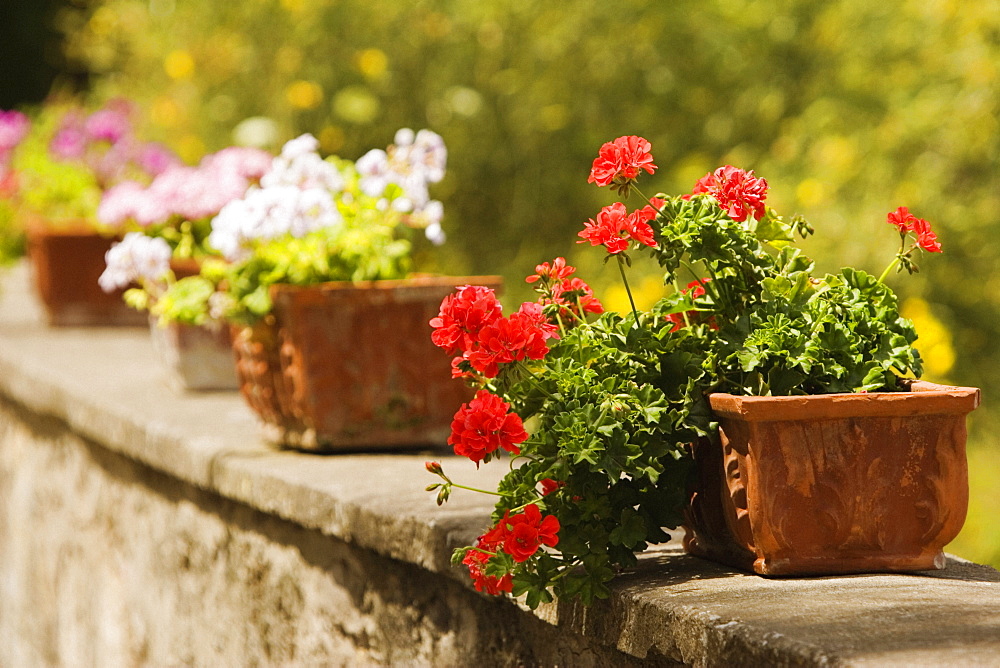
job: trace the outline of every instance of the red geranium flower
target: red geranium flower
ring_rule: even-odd
[[[767,181],[762,178],[755,178],[752,171],[747,171],[729,165],[719,168],[714,172],[705,175],[694,186],[692,194],[710,193],[734,221],[743,222],[752,214],[756,220],[762,219],[766,212],[764,203],[767,193]]]
[[[543,518],[537,505],[531,504],[525,507],[524,512],[513,516],[506,520],[509,529],[504,540],[504,551],[511,555],[515,562],[523,562],[535,554],[541,545],[554,546],[558,543],[559,520],[554,516],[549,514]]]
[[[457,455],[468,457],[476,463],[489,459],[491,454],[501,448],[514,454],[521,453],[518,445],[528,438],[521,419],[516,413],[511,413],[509,404],[486,390],[479,390],[474,398],[467,404],[463,404],[454,417],[451,426],[452,432],[448,440]]]
[[[443,300],[437,317],[430,319],[429,324],[435,329],[431,336],[433,343],[437,346],[444,349],[450,354],[469,350],[474,344],[482,328],[491,324],[501,318],[501,305],[492,289],[482,286],[472,286],[468,285],[457,288],[456,293],[448,296]]]
[[[629,241],[633,239],[648,246],[654,246],[653,232],[647,221],[654,219],[656,213],[650,206],[629,215],[624,203],[618,202],[611,205],[603,207],[595,220],[591,219],[584,223],[585,229],[578,234],[583,240],[578,242],[590,241],[592,246],[604,245],[609,254],[618,254],[628,249]]]
[[[928,252],[942,252],[941,244],[937,240],[936,234],[931,230],[929,222],[923,219],[915,218],[912,224],[912,230],[916,236],[918,245]]]
[[[559,481],[549,478],[544,478],[539,483],[541,487],[541,493],[543,496],[547,496],[562,487],[566,485],[565,481]]]
[[[603,314],[605,309],[589,285],[581,279],[574,277],[556,284],[552,290],[552,302],[557,304],[570,311],[577,318],[583,317],[580,308],[585,313]]]
[[[699,311],[694,310],[683,313],[674,313],[666,316],[666,320],[675,324],[670,331],[676,331],[682,328],[686,325],[685,316],[689,322],[695,322],[699,315]],[[710,278],[705,278],[700,281],[691,281],[682,292],[690,297],[692,301],[704,295],[705,291],[703,284],[710,281]],[[715,328],[714,320],[710,320],[709,323],[711,327]]]
[[[912,231],[916,238],[917,244],[923,249],[929,252],[942,252],[942,248],[930,226],[929,222],[923,219],[917,218],[905,207],[900,206],[896,211],[888,213],[887,222],[897,227],[902,235]]]
[[[569,277],[575,272],[575,267],[567,265],[564,257],[558,257],[553,260],[551,266],[549,262],[544,262],[536,266],[534,275],[526,277],[525,281],[530,284],[538,281],[544,279],[549,282],[553,282],[560,281]]]
[[[651,247],[655,246],[654,232],[648,222],[652,220],[658,215],[658,211],[651,206],[647,206],[630,214],[626,223],[628,233],[631,238],[647,246]]]
[[[917,219],[909,211],[907,207],[901,206],[895,211],[889,213],[887,217],[887,222],[896,226],[899,230],[901,235],[912,229],[912,222]]]
[[[499,578],[485,574],[485,566],[491,555],[501,548],[507,533],[506,526],[502,522],[478,538],[476,549],[471,549],[467,551],[462,563],[467,566],[477,591],[485,592],[491,595],[498,595],[503,592],[512,593],[512,574],[507,574]]]
[[[548,352],[547,339],[557,336],[555,326],[548,322],[539,303],[527,302],[522,305],[520,310],[481,329],[475,345],[468,353],[468,361],[474,369],[488,378],[494,378],[499,372],[499,365],[527,359],[542,359]]]
[[[627,182],[636,179],[642,169],[652,175],[657,168],[650,153],[651,144],[643,138],[636,136],[623,136],[604,144],[599,151],[599,156],[594,160],[588,183],[595,183],[599,186],[611,185],[614,181]]]

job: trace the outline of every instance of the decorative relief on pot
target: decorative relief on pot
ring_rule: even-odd
[[[274,373],[264,374],[247,362],[241,364],[241,380],[269,380],[272,389],[243,389],[243,395],[266,424],[270,439],[290,447],[311,450],[383,449],[445,447],[456,406],[470,399],[470,389],[451,378],[450,360],[440,355],[427,334],[430,319],[437,315],[442,299],[460,285],[475,283],[499,287],[499,277],[426,277],[395,281],[378,281],[361,284],[329,283],[309,287],[279,286],[272,287],[273,316],[267,361]],[[254,349],[259,359],[262,351]]]
[[[703,463],[717,447],[716,474],[699,465],[699,481],[692,504],[720,503],[722,508],[692,512],[687,543],[690,552],[769,575],[914,570],[939,567],[943,562],[942,548],[962,529],[968,501],[965,416],[979,404],[979,394],[976,388],[956,388],[917,382],[911,392],[771,398],[712,395],[712,405],[720,420],[720,445],[699,444]],[[703,519],[714,514],[725,518],[725,532]],[[749,569],[743,550],[755,555]]]

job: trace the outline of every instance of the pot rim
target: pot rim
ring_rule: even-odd
[[[711,393],[708,398],[713,411],[720,417],[748,421],[784,421],[852,417],[903,417],[917,415],[952,414],[964,415],[978,407],[981,401],[980,388],[944,385],[918,380],[909,382],[909,391],[895,392],[853,393],[783,396],[743,396],[724,393]]]
[[[347,292],[357,290],[393,290],[399,288],[440,287],[455,287],[465,285],[502,285],[503,277],[496,275],[472,276],[452,276],[425,274],[417,274],[401,279],[386,279],[363,281],[331,281],[308,285],[298,285],[279,283],[270,286],[272,296],[279,293],[317,292]]]

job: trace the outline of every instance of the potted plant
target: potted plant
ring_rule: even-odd
[[[114,100],[92,113],[86,113],[77,106],[56,101],[45,104],[34,119],[30,132],[14,153],[12,165],[17,175],[17,207],[26,235],[37,288],[51,325],[98,325],[145,324],[145,318],[125,307],[120,293],[109,295],[100,290],[97,281],[104,268],[104,256],[118,231],[99,226],[96,214],[102,192],[124,179],[148,180],[177,161],[173,154],[158,144],[138,141],[133,130],[133,107],[125,100]]]
[[[887,218],[899,231],[901,248],[880,278],[852,268],[821,276],[792,243],[813,231],[802,218],[784,219],[766,205],[767,182],[729,165],[701,178],[691,193],[675,197],[639,195],[637,176],[656,170],[647,140],[630,135],[605,144],[591,169],[590,182],[616,190],[623,199],[638,193],[641,206],[631,211],[619,201],[584,224],[580,242],[602,247],[618,266],[627,291],[632,250],[648,251],[663,268],[670,293],[648,310],[596,315],[590,291],[561,259],[540,265],[531,277],[541,297],[505,318],[489,291],[470,287],[446,299],[432,324],[434,342],[452,354],[454,371],[479,391],[456,412],[449,444],[478,463],[509,452],[512,468],[499,484],[492,526],[475,543],[454,553],[483,592],[523,595],[531,608],[557,595],[590,601],[608,595],[607,582],[650,544],[668,541],[667,530],[686,524],[688,551],[767,574],[908,570],[941,566],[940,548],[957,533],[964,518],[967,488],[964,454],[964,418],[978,404],[978,390],[910,383],[922,371],[913,324],[899,316],[895,294],[883,283],[892,268],[916,271],[916,254],[942,250],[928,223],[901,206]],[[427,468],[442,479],[429,487],[443,503],[455,488],[473,488],[453,481],[437,462]],[[771,401],[784,405],[784,413],[758,410]],[[809,427],[788,417],[817,421]]]
[[[178,390],[224,390],[237,388],[228,326],[209,307],[225,268],[220,254],[207,244],[212,219],[229,202],[242,197],[271,168],[272,155],[254,148],[230,147],[204,157],[197,166],[172,165],[147,184],[131,180],[118,183],[103,194],[97,215],[101,225],[127,233],[124,241],[106,253],[107,266],[98,283],[107,292],[123,290],[126,304],[140,311],[149,311],[152,339],[167,382]],[[165,254],[169,250],[167,266],[159,261]]]
[[[26,115],[16,110],[0,110],[0,266],[6,265],[24,255],[24,232],[18,224],[15,197],[17,193],[17,174],[11,164],[14,152],[27,135],[30,128],[30,121]]]
[[[410,275],[414,232],[422,230],[432,242],[441,243],[441,203],[430,199],[428,187],[443,178],[446,158],[444,142],[434,132],[400,130],[389,149],[370,151],[356,162],[318,155],[318,141],[308,134],[288,142],[258,185],[225,206],[214,220],[208,242],[229,261],[218,300],[235,329],[234,346],[242,394],[261,419],[268,437],[282,445],[312,450],[422,447],[445,444],[453,403],[464,398],[464,390],[441,377],[448,364],[419,333],[445,294],[473,279]]]

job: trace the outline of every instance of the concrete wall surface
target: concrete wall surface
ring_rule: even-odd
[[[440,509],[423,487],[433,481],[422,467],[427,458],[445,459],[449,473],[488,487],[503,473],[502,466],[481,468],[440,453],[313,455],[281,450],[263,441],[258,424],[237,393],[178,394],[161,381],[147,332],[135,329],[53,329],[46,327],[28,286],[26,266],[0,277],[0,659],[1,666],[262,666],[333,665],[527,666],[732,665],[843,666],[1000,665],[1000,572],[953,558],[942,571],[901,575],[875,575],[765,580],[683,554],[675,544],[644,554],[637,568],[616,578],[611,599],[587,607],[563,601],[530,612],[509,601],[476,594],[462,570],[449,565],[450,551],[478,536],[488,522],[490,499],[457,493]]]

